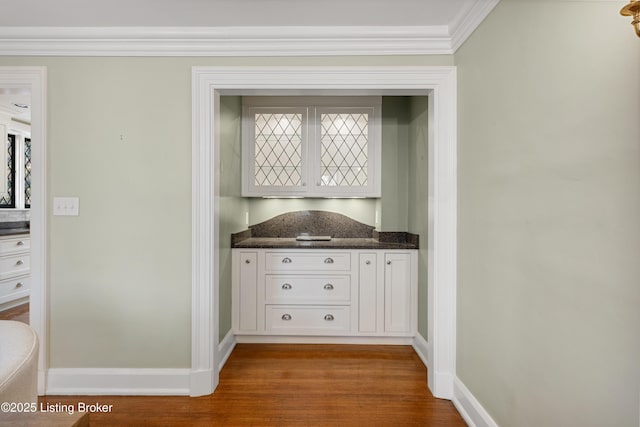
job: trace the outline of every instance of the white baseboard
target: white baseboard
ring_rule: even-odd
[[[236,343],[285,344],[347,344],[370,345],[413,345],[413,337],[364,337],[342,336],[285,336],[263,335],[235,335]]]
[[[223,340],[219,343],[218,350],[218,354],[220,361],[218,367],[219,371],[221,371],[232,352],[235,347],[237,342],[236,337],[231,329],[225,336]]]
[[[1,303],[0,306],[0,311],[4,311],[21,305],[24,304],[29,303],[29,290],[28,290],[21,293],[27,295],[22,297],[18,299],[6,302]]]
[[[454,391],[452,401],[467,424],[471,427],[498,427],[498,425],[492,418],[459,378],[457,376],[454,380]]]
[[[192,397],[203,396],[212,394],[212,393],[215,388],[214,372],[210,368],[205,370],[194,370],[190,371],[190,396]]]
[[[429,350],[429,344],[426,340],[421,334],[417,333],[413,341],[412,345],[415,351],[422,361],[425,366],[429,369],[429,362],[428,358]]]
[[[190,369],[131,369],[109,368],[52,368],[47,371],[46,395],[190,395]]]

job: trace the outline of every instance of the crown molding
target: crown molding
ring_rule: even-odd
[[[468,38],[484,20],[500,1],[501,0],[486,0],[482,1],[475,1],[471,7],[463,10],[449,26],[449,31],[451,35],[450,39],[453,52],[457,51]]]
[[[397,27],[324,27],[0,27],[0,55],[33,56],[316,56],[339,55],[415,55],[453,54],[451,38],[447,26]]]

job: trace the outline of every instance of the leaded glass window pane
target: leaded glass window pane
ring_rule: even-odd
[[[5,148],[7,156],[6,170],[5,176],[0,179],[6,180],[7,185],[0,194],[0,207],[9,208],[15,207],[15,159],[14,155],[15,151],[15,135],[8,135]]]
[[[31,141],[29,138],[25,138],[25,160],[24,164],[25,170],[24,169],[25,177],[25,207],[30,209],[31,203]]]
[[[302,132],[303,115],[299,113],[255,113],[255,158],[254,165],[255,171],[254,186],[300,186],[302,181]]]
[[[367,185],[368,179],[368,144],[369,132],[368,128],[369,118],[369,113],[322,113],[321,118],[321,145],[320,149],[321,163],[321,186],[355,186],[362,187]]]

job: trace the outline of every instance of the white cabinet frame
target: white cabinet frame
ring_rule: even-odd
[[[338,97],[333,96],[313,97],[305,96],[293,97],[243,97],[242,138],[242,196],[248,197],[381,197],[381,96]],[[367,184],[363,186],[329,185],[322,185],[321,148],[321,114],[338,113],[367,114],[369,119],[367,126]],[[260,186],[255,184],[255,160],[256,156],[255,131],[255,116],[260,113],[275,114],[297,113],[302,115],[300,185],[281,186],[269,185]]]

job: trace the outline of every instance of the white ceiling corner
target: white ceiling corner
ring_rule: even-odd
[[[302,56],[351,55],[422,55],[454,53],[492,10],[500,0],[350,0],[323,0],[322,12],[314,0],[297,0],[287,6],[296,7],[296,13],[281,14],[281,0],[169,0],[159,3],[155,0],[92,2],[85,0],[23,0],[5,5],[0,20],[0,55],[35,56]]]

